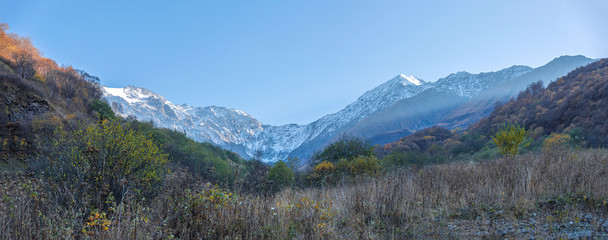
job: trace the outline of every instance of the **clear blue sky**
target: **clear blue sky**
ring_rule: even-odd
[[[517,64],[537,67],[561,55],[584,55],[594,58],[608,57],[608,1],[399,1],[326,1],[94,1],[72,0],[41,1],[25,0],[0,0],[0,22],[9,23],[10,32],[31,37],[36,46],[48,57],[62,64],[71,65],[100,77],[104,85],[112,87],[141,86],[163,95],[173,102],[200,106],[217,105],[240,109],[268,124],[306,123],[341,109],[365,92],[401,73],[432,81],[458,71],[480,72],[497,70]]]

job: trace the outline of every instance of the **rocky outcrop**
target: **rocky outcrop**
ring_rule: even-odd
[[[36,117],[44,114],[50,111],[51,108],[47,101],[41,97],[25,89],[16,86],[7,82],[0,84],[0,110],[1,108],[0,116],[4,115],[5,121],[12,122],[17,122],[30,121]]]

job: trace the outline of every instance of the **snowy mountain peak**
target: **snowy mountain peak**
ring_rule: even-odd
[[[108,93],[107,94],[119,97],[132,104],[133,103],[140,102],[142,101],[138,98],[128,94],[125,92],[125,88],[111,88],[103,86],[103,89],[104,93]]]
[[[286,158],[293,151],[306,143],[317,142],[321,144],[340,132],[345,128],[376,112],[389,106],[395,102],[415,95],[431,86],[418,78],[402,74],[367,92],[356,101],[350,104],[344,109],[336,113],[328,115],[310,124],[304,125],[297,125],[293,124],[278,126],[264,125],[244,111],[218,106],[194,107],[183,104],[177,105],[146,89],[134,87],[116,88],[103,87],[104,97],[115,111],[122,116],[134,116],[143,121],[152,121],[158,126],[183,131],[190,137],[197,141],[208,141],[240,154],[245,157],[252,157],[258,150],[263,152],[262,161],[274,161]],[[316,150],[317,145],[311,150]]]
[[[417,78],[413,76],[409,76],[402,74],[401,73],[398,77],[402,79],[401,83],[405,86],[406,85],[409,83],[409,84],[413,84],[417,86],[422,85],[423,83],[423,81],[422,81]]]
[[[413,76],[409,76],[401,74],[369,91],[364,94],[354,103],[361,102],[369,107],[369,103],[373,103],[370,105],[378,105],[367,110],[372,110],[372,112],[378,109],[378,107],[382,108],[399,100],[413,96],[431,86],[429,84]]]
[[[167,100],[162,96],[154,93],[146,89],[132,86],[128,86],[124,88],[112,88],[103,86],[102,91],[110,95],[116,96],[121,98],[130,103],[142,102],[146,98],[156,98],[165,101]]]
[[[263,124],[253,117],[243,111],[219,106],[195,107],[184,104],[178,105],[172,103],[163,97],[145,89],[136,87],[115,88],[103,87],[104,98],[108,101],[115,112],[123,117],[133,116],[142,121],[152,121],[157,126],[184,132],[194,140],[211,142],[246,158],[250,158],[262,151],[262,160],[268,162],[283,160],[290,156],[296,156],[305,159],[341,134],[345,133],[369,117],[382,114],[384,110],[400,101],[419,96],[430,96],[422,93],[439,94],[447,93],[450,97],[455,95],[464,99],[470,99],[484,91],[529,72],[533,69],[525,66],[514,66],[499,71],[474,74],[462,71],[449,75],[434,82],[426,82],[413,76],[400,74],[368,91],[340,111],[327,115],[309,124],[303,125],[292,124],[277,126]],[[404,105],[406,112],[410,109],[420,109],[419,102],[412,101]],[[369,128],[370,134],[378,134],[379,128]],[[559,62],[566,62],[570,59],[562,58]],[[411,126],[400,126],[398,128],[407,128]]]
[[[474,75],[470,73],[465,71],[457,71],[459,72],[449,74],[446,78],[449,78],[462,77]]]
[[[184,104],[177,105],[167,100],[163,97],[144,88],[130,87],[116,88],[102,87],[103,94],[105,99],[116,113],[124,117],[130,116],[134,116],[141,121],[152,121],[157,127],[168,128],[185,132],[188,136],[197,141],[204,141],[211,142],[227,149],[235,151],[240,154],[246,154],[243,156],[252,156],[251,152],[241,148],[233,149],[236,145],[246,142],[250,142],[265,129],[260,122],[243,111],[219,106],[195,107]]]
[[[140,98],[143,98],[152,97],[162,99],[164,99],[164,97],[151,91],[147,89],[133,86],[126,86],[123,91],[128,94],[134,97],[142,99]]]

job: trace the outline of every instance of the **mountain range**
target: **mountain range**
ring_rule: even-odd
[[[458,72],[433,82],[424,81],[415,77],[401,74],[365,93],[355,101],[336,113],[329,114],[311,123],[303,125],[291,124],[276,126],[264,124],[248,114],[240,110],[217,106],[198,107],[174,104],[162,96],[142,88],[131,86],[120,88],[102,87],[104,98],[116,113],[125,117],[132,116],[142,121],[151,121],[157,126],[181,131],[194,140],[210,142],[248,158],[258,157],[265,162],[271,162],[296,156],[302,159],[307,159],[314,153],[344,134],[367,138],[374,144],[383,144],[397,140],[414,132],[433,125],[438,125],[450,128],[463,127],[480,119],[487,114],[499,103],[507,101],[533,82],[541,81],[548,83],[578,67],[588,64],[595,60],[582,56],[562,56],[540,67],[514,66],[497,71],[474,74],[466,72]]]

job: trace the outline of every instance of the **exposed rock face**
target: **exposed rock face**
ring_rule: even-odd
[[[24,160],[27,156],[33,152],[33,146],[34,136],[29,127],[32,120],[53,110],[47,101],[38,95],[24,84],[21,84],[22,79],[10,78],[13,76],[0,75],[0,161],[11,159]]]
[[[46,100],[32,93],[16,87],[10,84],[0,84],[0,107],[2,111],[0,115],[5,115],[7,122],[17,122],[30,121],[36,117],[49,112],[51,108]]]

